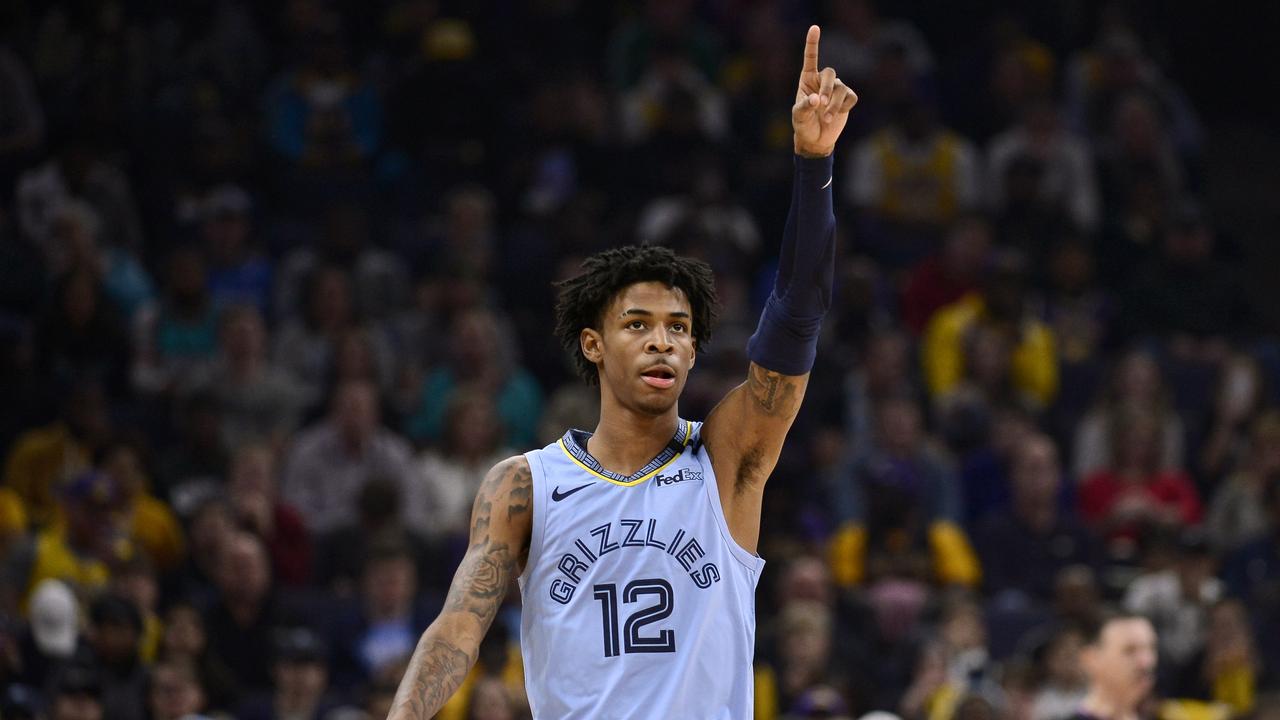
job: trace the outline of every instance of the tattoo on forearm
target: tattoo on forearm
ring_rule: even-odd
[[[517,533],[523,538],[513,546],[510,535],[512,527],[522,527],[530,521],[532,475],[526,463],[513,461],[497,468],[487,477],[479,490],[473,509],[470,546],[455,576],[438,623],[440,627],[460,627],[452,620],[465,619],[461,627],[474,629],[435,632],[436,625],[427,631],[414,654],[398,692],[395,706],[390,716],[394,720],[429,720],[460,686],[476,657],[479,641],[494,619],[508,591],[511,579],[528,558],[528,532]],[[505,519],[499,514],[497,529],[492,524],[495,504],[500,508],[506,504]],[[505,530],[495,537],[495,529]]]
[[[757,407],[767,415],[778,416],[794,414],[798,409],[800,402],[800,389],[803,379],[796,377],[783,375],[753,364],[748,372],[748,388],[751,396]]]
[[[397,719],[427,720],[444,704],[465,678],[470,666],[472,658],[466,653],[444,640],[423,640],[415,651],[406,673],[405,679],[400,685],[390,717]]]

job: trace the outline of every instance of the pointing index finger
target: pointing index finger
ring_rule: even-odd
[[[818,56],[820,33],[820,28],[816,25],[811,25],[807,33],[804,55],[803,72],[807,73],[809,72],[818,73]]]

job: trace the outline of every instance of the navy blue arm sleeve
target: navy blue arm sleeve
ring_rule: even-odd
[[[835,220],[833,206],[833,156],[811,159],[796,156],[791,205],[783,235],[774,289],[766,304],[756,331],[748,342],[748,358],[764,368],[787,375],[803,375],[811,370],[816,356],[817,342],[822,320],[831,304],[835,256]]]

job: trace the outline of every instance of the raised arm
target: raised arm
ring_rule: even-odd
[[[388,720],[430,720],[462,683],[477,658],[479,645],[507,594],[511,579],[520,573],[527,559],[532,521],[531,499],[532,477],[526,460],[520,455],[498,464],[489,472],[478,491],[473,510],[469,547],[453,579],[443,611],[421,636],[396,695]]]
[[[834,146],[858,97],[830,68],[818,70],[819,27],[809,27],[795,105],[792,110],[796,167],[791,205],[784,232],[775,284],[755,332],[748,344],[749,367],[746,381],[729,393],[708,417],[703,434],[714,465],[726,517],[737,542],[753,551],[758,534],[761,491],[779,456],[786,435],[800,407],[816,353],[816,343],[824,315],[830,306],[835,262],[835,223],[832,192]]]

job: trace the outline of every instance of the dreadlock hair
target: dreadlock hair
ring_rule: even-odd
[[[683,291],[691,304],[692,334],[696,350],[702,350],[711,337],[717,301],[712,270],[705,262],[691,258],[679,256],[668,247],[646,245],[611,248],[591,256],[584,261],[580,275],[557,283],[558,299],[555,310],[556,332],[564,348],[573,358],[579,374],[590,384],[596,384],[599,380],[597,366],[585,358],[580,349],[580,333],[585,328],[600,329],[605,311],[609,303],[629,285],[644,282],[658,282]]]

